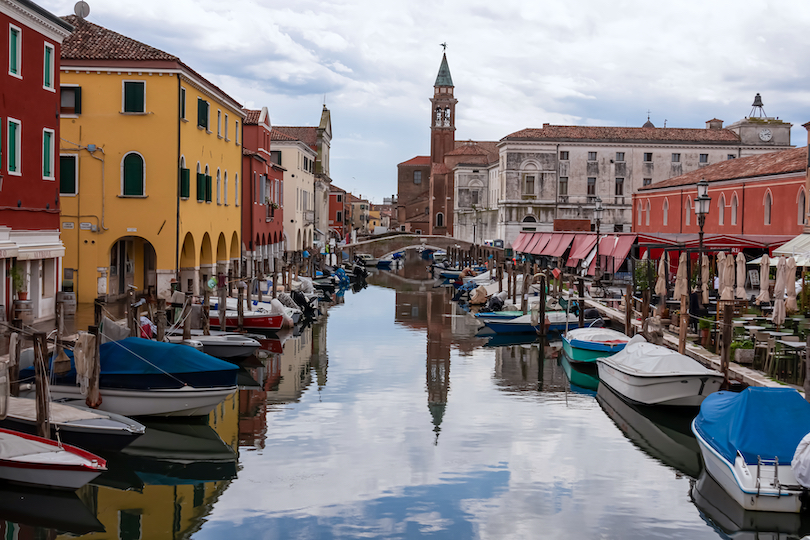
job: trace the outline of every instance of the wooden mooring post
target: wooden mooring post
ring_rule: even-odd
[[[626,288],[625,301],[625,333],[628,337],[632,337],[633,333],[632,323],[633,307],[633,286],[628,284]]]
[[[183,325],[183,339],[187,340],[191,338],[191,309],[192,293],[186,291],[185,296],[185,301],[183,307],[182,315]]]
[[[36,415],[37,435],[46,439],[50,439],[49,404],[49,398],[47,390],[47,385],[48,375],[46,363],[47,351],[46,337],[45,333],[38,332],[33,335],[35,361],[34,359],[35,370],[36,392]]]
[[[157,299],[156,325],[157,331],[156,339],[160,342],[164,341],[165,337],[165,332],[167,323],[166,312],[166,299]]]
[[[240,286],[238,289],[237,322],[239,331],[244,331],[244,289]]]
[[[541,275],[540,277],[539,310],[540,336],[545,339],[547,332],[547,328],[545,322],[546,315],[545,311],[546,305],[546,289],[547,275]],[[543,340],[541,340],[541,349],[543,346]]]
[[[584,278],[578,278],[577,290],[578,298],[577,303],[578,307],[579,319],[579,327],[582,328],[585,326],[584,320],[585,322],[584,313],[585,309],[584,300]]]
[[[203,292],[203,298],[201,324],[204,335],[210,335],[210,292],[206,285]]]
[[[689,300],[687,295],[682,295],[680,300],[679,325],[679,337],[678,352],[683,355],[685,352],[686,339],[688,326],[688,305]]]
[[[721,370],[724,376],[724,387],[728,387],[728,377],[730,356],[730,352],[732,337],[733,306],[730,303],[725,305],[723,310],[722,343]]]
[[[225,276],[221,274],[218,276],[219,284],[219,289],[218,308],[220,320],[220,330],[225,331],[227,327],[226,321],[227,307],[226,303],[228,298],[226,296],[227,290],[224,283]]]

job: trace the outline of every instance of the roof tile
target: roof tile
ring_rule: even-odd
[[[178,57],[79,18],[74,15],[61,17],[74,27],[74,31],[63,41],[61,52],[61,59],[90,60],[140,60],[179,61]]]
[[[501,141],[522,139],[545,140],[628,140],[665,142],[712,142],[739,143],[740,139],[734,132],[726,129],[664,128],[612,127],[584,126],[561,126],[544,124],[542,128],[527,128],[506,136]]]
[[[261,114],[261,110],[242,109],[246,115],[243,124],[246,125],[257,125]]]

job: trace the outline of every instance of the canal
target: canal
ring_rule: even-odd
[[[200,539],[247,538],[277,539],[352,538],[726,538],[740,532],[784,532],[780,538],[800,538],[808,528],[793,515],[764,520],[734,507],[702,472],[698,447],[688,428],[689,417],[632,408],[597,384],[571,385],[556,342],[493,346],[487,337],[476,337],[478,323],[451,300],[452,291],[428,279],[424,262],[414,256],[403,269],[373,274],[366,289],[346,292],[314,326],[269,342],[261,356],[246,365],[242,373],[243,389],[219,406],[204,423],[150,421],[144,440],[110,457],[110,471],[75,494],[50,494],[4,486],[0,491],[2,538]]]

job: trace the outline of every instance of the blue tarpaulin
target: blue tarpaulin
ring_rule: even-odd
[[[810,404],[796,390],[788,388],[772,388],[750,387],[740,393],[722,391],[711,394],[703,401],[694,425],[699,435],[728,461],[733,464],[738,450],[748,464],[756,464],[758,456],[769,461],[777,457],[780,463],[789,464],[801,439],[810,432]]]

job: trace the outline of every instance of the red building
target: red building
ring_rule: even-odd
[[[242,255],[245,266],[245,275],[252,276],[273,271],[273,258],[282,256],[284,252],[283,217],[283,168],[273,158],[271,151],[271,126],[267,107],[260,110],[244,110],[246,116],[243,125],[243,172],[242,199]]]
[[[808,156],[806,146],[782,151],[725,161],[641,188],[633,196],[633,231],[673,240],[694,247],[700,228],[694,210],[694,201],[697,195],[697,183],[704,178],[709,183],[710,209],[704,223],[705,245],[709,248],[753,249],[752,253],[766,249],[771,253],[777,247],[803,232],[807,217],[806,173]]]
[[[346,226],[347,220],[346,208],[347,206],[347,192],[333,184],[330,186],[328,224],[331,236],[336,237],[339,241],[344,240],[349,230]]]
[[[59,289],[60,259],[65,251],[59,236],[60,222],[59,216],[60,66],[61,44],[73,29],[69,24],[28,0],[6,0],[0,4],[0,49],[5,67],[0,72],[0,298],[7,317],[11,315],[11,306],[15,289],[28,297],[29,304],[20,304],[36,320],[54,317],[56,293]]]

